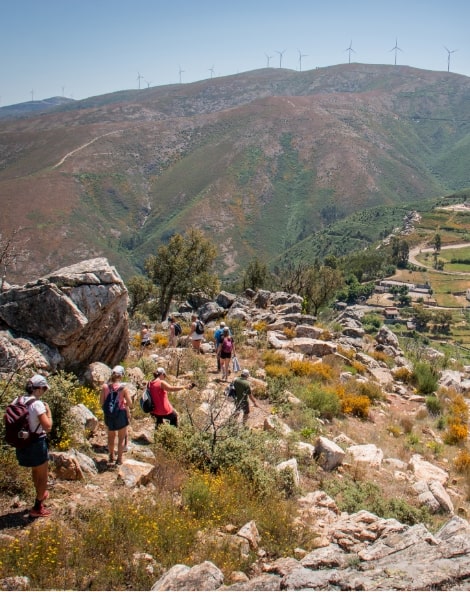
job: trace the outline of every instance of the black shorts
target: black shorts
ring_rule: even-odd
[[[124,409],[120,409],[117,416],[106,416],[105,414],[104,420],[107,427],[109,431],[117,431],[129,425],[129,421],[127,415],[127,411]]]
[[[25,467],[36,467],[41,465],[48,461],[49,458],[47,440],[45,436],[43,436],[25,448],[20,449],[16,448],[16,455],[19,465]]]
[[[221,359],[230,359],[232,356],[232,352],[225,352],[221,351],[220,356]]]

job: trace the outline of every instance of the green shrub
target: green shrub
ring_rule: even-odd
[[[436,395],[430,395],[425,398],[426,407],[430,415],[434,416],[438,416],[442,414],[442,404]]]
[[[306,406],[317,411],[321,418],[331,419],[340,415],[342,406],[340,399],[336,393],[332,390],[317,384],[313,384],[305,393],[304,398]]]
[[[409,504],[405,501],[394,497],[389,499],[384,496],[381,488],[374,483],[365,481],[355,481],[351,479],[340,480],[331,480],[323,484],[323,488],[328,494],[334,498],[340,510],[350,513],[354,513],[364,509],[383,518],[394,518],[403,523],[411,525],[423,522],[429,519],[429,512],[425,509],[416,507]]]
[[[16,458],[15,449],[9,446],[1,444],[0,449],[0,465],[2,469],[0,472],[0,492],[8,496],[21,495],[33,495],[33,490],[31,478],[31,470],[23,467],[20,467]]]
[[[416,386],[418,392],[422,394],[430,394],[437,390],[438,384],[438,373],[428,362],[418,362],[414,365],[412,377],[413,382]]]

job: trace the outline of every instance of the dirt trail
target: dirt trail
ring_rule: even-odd
[[[109,132],[96,137],[84,144],[69,152],[57,163],[52,167],[53,169],[57,168],[63,164],[67,158],[87,147],[95,142],[100,139],[109,135],[120,133],[123,130],[114,130],[116,131]]]

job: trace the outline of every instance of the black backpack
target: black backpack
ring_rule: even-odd
[[[175,336],[177,336],[181,335],[182,331],[182,328],[180,324],[176,322],[174,324],[174,330]]]
[[[20,396],[7,406],[4,415],[5,439],[6,443],[17,448],[25,448],[38,439],[40,434],[35,433],[39,427],[40,423],[35,431],[31,431],[29,425],[29,405],[36,401],[34,397],[25,402],[23,396]]]
[[[119,414],[119,394],[123,387],[121,384],[115,391],[110,383],[108,384],[109,392],[102,406],[103,414],[104,412],[105,417],[117,417]]]
[[[226,396],[230,398],[235,399],[236,397],[236,392],[234,383],[233,382],[226,388],[225,392]]]
[[[205,330],[204,325],[204,323],[199,319],[197,319],[196,323],[195,332],[198,334],[203,334]]]
[[[153,411],[154,407],[153,401],[150,392],[149,383],[148,383],[146,388],[140,399],[140,406],[143,412],[146,413],[150,413]]]

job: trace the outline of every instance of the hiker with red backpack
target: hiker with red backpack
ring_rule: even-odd
[[[17,397],[8,407],[5,416],[7,442],[16,447],[16,456],[20,466],[31,468],[33,484],[36,492],[36,498],[34,506],[29,512],[30,518],[48,517],[52,511],[44,506],[44,502],[48,497],[47,485],[48,481],[48,462],[49,456],[46,435],[52,429],[52,418],[50,409],[47,403],[40,400],[49,387],[47,380],[44,376],[36,374],[28,382],[26,386],[26,394]],[[21,428],[15,427],[13,436],[19,440],[9,440],[7,413],[12,415],[16,413],[20,421],[24,422]],[[10,422],[13,428],[13,421]]]
[[[219,343],[217,351],[217,355],[220,359],[222,375],[222,380],[228,380],[228,376],[230,372],[229,366],[232,356],[235,356],[235,347],[233,338],[230,333],[230,329],[228,327],[224,327],[222,337]]]

